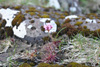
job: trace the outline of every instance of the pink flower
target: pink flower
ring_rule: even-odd
[[[49,31],[48,32],[52,29],[52,25],[50,23],[46,23],[46,25],[44,25],[45,30]]]

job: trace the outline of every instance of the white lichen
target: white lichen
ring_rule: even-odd
[[[21,23],[18,27],[18,29],[15,25],[13,29],[14,35],[18,36],[16,37],[24,38],[26,34],[27,34],[25,25],[26,25],[25,21],[21,22]]]
[[[20,11],[16,10],[14,10],[9,8],[5,9],[1,8],[3,9],[0,9],[0,13],[2,14],[2,18],[6,20],[7,22],[6,26],[12,26],[11,23],[15,16],[13,15]]]

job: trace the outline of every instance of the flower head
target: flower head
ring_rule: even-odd
[[[44,26],[45,30],[47,30],[49,32],[52,28],[53,27],[50,23],[46,23]]]

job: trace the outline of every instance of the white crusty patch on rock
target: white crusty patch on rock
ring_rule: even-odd
[[[80,18],[76,15],[68,15],[70,16],[66,16],[65,19],[69,19],[67,18],[71,19],[76,18]]]
[[[14,35],[18,36],[16,37],[25,38],[23,37],[27,34],[25,26],[26,24],[24,20],[18,27],[18,29],[15,25],[13,29]]]
[[[50,24],[54,27],[49,31],[49,33],[56,32],[57,28],[57,26],[54,20],[52,20],[49,18],[40,18],[40,21],[44,23],[44,25],[46,25],[45,21],[46,23],[46,20],[50,20]],[[48,31],[45,31],[45,33],[48,33]]]
[[[98,22],[94,19],[90,19],[88,18],[84,21],[91,23],[96,23]]]
[[[9,8],[5,9],[1,8],[3,9],[0,9],[0,13],[2,14],[2,18],[6,20],[7,22],[6,26],[12,26],[11,23],[15,16],[13,15],[20,11],[16,10],[10,9]]]
[[[27,28],[30,29],[32,28],[32,25],[28,25]]]

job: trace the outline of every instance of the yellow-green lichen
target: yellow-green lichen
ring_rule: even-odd
[[[84,29],[87,29],[87,26],[83,26]]]

